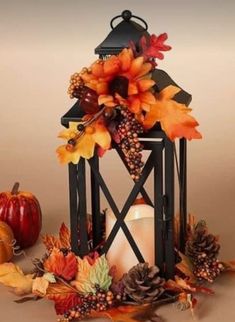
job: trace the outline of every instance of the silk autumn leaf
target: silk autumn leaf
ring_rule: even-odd
[[[61,242],[58,237],[53,236],[53,235],[46,234],[42,236],[42,240],[44,245],[45,245],[46,249],[50,251],[54,247],[59,249],[62,248]]]
[[[174,280],[169,279],[165,284],[165,286],[164,286],[167,291],[172,291],[178,293],[184,293],[182,292],[189,293],[204,293],[209,295],[213,295],[214,293],[214,291],[209,288],[198,285],[194,283],[189,282],[187,279],[180,278],[180,277],[176,275]]]
[[[146,115],[143,123],[146,130],[148,130],[154,126],[158,122],[160,122],[162,128],[166,134],[172,141],[176,138],[181,138],[183,137],[190,140],[193,139],[199,139],[203,136],[195,129],[200,124],[188,113],[192,110],[185,105],[177,102],[173,99],[174,97],[181,89],[175,86],[171,85],[162,90],[159,94],[156,94],[156,103],[150,106],[150,110]]]
[[[141,51],[142,54],[145,59],[153,58],[157,58],[161,60],[164,58],[162,51],[169,51],[171,48],[171,46],[165,44],[165,42],[168,38],[168,37],[167,33],[164,33],[157,36],[154,34],[151,35],[149,39],[148,39],[144,36],[140,39],[140,43]]]
[[[16,295],[22,296],[23,295],[29,294],[32,292],[33,276],[32,274],[26,275],[23,272],[18,266],[12,263],[5,263],[0,265],[0,281],[3,285],[11,287]]]
[[[33,281],[32,289],[32,293],[38,296],[43,297],[46,295],[46,292],[49,285],[49,281],[43,277],[36,277]]]
[[[49,256],[44,262],[44,266],[45,270],[54,274],[59,277],[61,277],[68,281],[75,277],[77,270],[77,261],[76,257],[74,253],[70,252],[66,255],[63,254],[63,252],[56,248],[55,249],[54,247]]]
[[[115,307],[117,308],[112,308],[104,312],[92,312],[91,317],[92,318],[109,318],[111,321],[116,322],[135,322],[144,321],[159,322],[163,322],[163,321],[159,315],[157,315],[156,311],[156,307],[155,305],[151,305],[147,304],[149,305],[140,305],[136,306],[130,305]]]
[[[49,251],[54,247],[59,249],[61,248],[65,248],[70,249],[71,245],[70,246],[71,235],[69,230],[65,223],[62,223],[60,229],[59,233],[59,237],[56,237],[52,235],[46,234],[42,236],[42,240],[48,251],[49,249]]]
[[[181,257],[181,261],[180,262],[176,264],[176,268],[188,278],[188,281],[194,283],[196,280],[195,275],[193,273],[193,266],[189,258],[182,253],[180,252],[178,252],[179,256]]]
[[[61,315],[67,312],[68,310],[77,305],[80,304],[81,300],[79,295],[77,291],[68,285],[63,284],[59,282],[59,283],[52,284],[51,283],[47,289],[46,297],[49,299],[54,301],[55,305],[55,309],[57,314],[61,314]]]
[[[62,223],[61,227],[60,228],[59,234],[59,238],[61,242],[62,246],[62,248],[67,248],[67,249],[71,247],[71,235],[70,231],[66,225],[64,224],[66,223]]]
[[[96,290],[95,285],[99,285],[103,290],[107,291],[111,284],[112,278],[109,274],[110,269],[107,260],[103,254],[102,256],[96,259],[92,262],[86,257],[82,259],[78,257],[78,268],[75,280],[70,283],[80,292],[83,293],[91,293],[95,294]]]
[[[103,117],[100,117],[89,126],[86,127],[84,133],[81,133],[80,138],[76,140],[76,143],[74,147],[68,149],[68,145],[63,145],[57,148],[57,152],[59,160],[62,164],[71,162],[75,164],[79,162],[80,156],[86,159],[90,159],[94,154],[95,146],[97,145],[101,147],[102,149],[107,150],[110,148],[111,142],[111,136],[105,125]],[[59,137],[64,139],[68,141],[69,140],[74,138],[80,131],[76,128],[83,122],[69,122],[69,128],[60,132]]]

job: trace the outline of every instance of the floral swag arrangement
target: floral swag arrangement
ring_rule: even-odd
[[[205,221],[200,221],[196,224],[193,216],[188,216],[188,231],[185,254],[180,253],[177,249],[179,218],[175,217],[175,249],[177,261],[174,280],[166,280],[159,275],[158,266],[151,266],[147,263],[139,263],[117,280],[116,267],[110,267],[105,256],[100,254],[100,248],[83,258],[76,256],[71,249],[69,229],[62,223],[58,236],[46,235],[42,238],[47,250],[42,258],[33,260],[34,270],[25,275],[19,267],[11,262],[0,265],[0,282],[5,285],[11,287],[16,294],[22,296],[18,303],[45,298],[54,301],[56,313],[60,316],[59,322],[77,321],[87,317],[106,317],[118,322],[148,321],[162,322],[162,318],[156,312],[156,307],[163,303],[174,302],[179,310],[191,309],[192,315],[197,301],[195,293],[213,294],[212,290],[206,287],[203,283],[212,282],[223,272],[235,269],[234,262],[223,263],[218,259],[219,247],[218,238],[209,233]],[[98,60],[89,67],[72,76],[68,92],[72,98],[78,98],[84,113],[81,122],[69,122],[69,128],[61,132],[59,136],[67,141],[65,145],[60,146],[57,150],[59,160],[63,163],[78,163],[80,158],[90,159],[96,153],[101,157],[111,146],[113,141],[120,146],[125,156],[132,179],[138,181],[143,165],[141,152],[142,147],[138,137],[143,133],[159,125],[172,142],[175,138],[198,139],[202,136],[196,129],[198,122],[189,114],[191,109],[175,101],[174,97],[181,89],[175,86],[169,86],[158,92],[152,74],[156,65],[155,58],[163,59],[163,52],[172,48],[165,44],[168,35],[164,34],[159,36],[153,35],[148,39],[141,37],[138,46],[130,42],[130,47],[122,50],[118,55]],[[88,223],[90,239],[92,237],[91,224]]]
[[[158,123],[171,141],[176,138],[197,139],[201,138],[201,134],[196,129],[199,123],[189,114],[191,109],[186,106],[175,101],[174,96],[182,90],[172,85],[165,88],[159,93],[156,89],[156,81],[151,77],[156,66],[155,58],[164,59],[162,51],[167,51],[172,48],[165,44],[168,35],[165,33],[158,36],[152,35],[147,39],[143,36],[137,46],[130,41],[130,48],[123,49],[117,56],[113,55],[105,59],[98,59],[88,68],[83,68],[81,72],[72,75],[68,92],[71,98],[79,98],[79,104],[83,111],[84,115],[81,122],[69,122],[69,128],[60,133],[59,137],[67,140],[67,144],[60,146],[57,151],[60,162],[78,164],[80,157],[87,159],[91,158],[95,152],[101,157],[107,150],[111,148],[112,140],[119,145],[125,157],[131,177],[135,180],[139,179],[143,165],[142,158],[142,145],[139,141],[139,135],[152,129]]]

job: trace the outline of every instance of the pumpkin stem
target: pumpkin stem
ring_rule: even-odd
[[[19,184],[20,186],[19,182],[16,182],[13,187],[11,191],[12,196],[13,195],[17,195],[19,192]]]

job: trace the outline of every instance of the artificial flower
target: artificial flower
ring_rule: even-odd
[[[110,57],[106,60],[98,60],[92,65],[90,69],[86,69],[80,76],[84,83],[84,85],[96,91],[98,95],[98,101],[99,105],[104,104],[109,107],[113,107],[117,105],[123,105],[129,108],[131,112],[138,114],[143,110],[148,111],[151,104],[155,103],[155,98],[150,89],[155,85],[155,81],[151,79],[151,72],[153,65],[149,62],[145,62],[144,57],[134,57],[132,49],[124,48],[119,55]]]
[[[102,117],[101,117],[95,121],[89,126],[86,127],[84,133],[81,133],[81,135],[76,141],[75,146],[71,147],[68,144],[60,146],[57,150],[58,157],[61,163],[69,163],[71,162],[75,164],[79,162],[80,157],[87,159],[93,157],[96,144],[104,150],[110,149],[111,139],[110,134],[105,126],[104,122]],[[76,137],[79,132],[77,126],[83,122],[69,122],[69,128],[63,131],[59,135],[59,137],[67,140],[68,141]]]

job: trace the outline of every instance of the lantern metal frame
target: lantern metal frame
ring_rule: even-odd
[[[159,267],[162,274],[169,278],[174,276],[175,261],[174,240],[175,191],[175,161],[177,155],[179,155],[179,161],[177,161],[177,168],[179,183],[180,230],[179,241],[179,250],[184,251],[186,233],[187,217],[187,144],[185,138],[179,139],[179,148],[177,152],[175,143],[169,140],[158,124],[158,125],[140,137],[145,150],[150,150],[150,154],[142,171],[139,181],[135,182],[127,199],[121,211],[120,211],[99,170],[99,159],[96,154],[88,160],[81,158],[77,164],[69,163],[69,187],[70,209],[71,244],[72,249],[77,255],[82,256],[86,255],[92,250],[96,249],[102,240],[103,230],[101,218],[100,199],[100,191],[101,189],[111,209],[116,217],[116,221],[109,235],[103,243],[101,250],[101,254],[106,254],[111,247],[117,233],[121,228],[129,243],[139,262],[144,262],[145,260],[126,224],[125,218],[130,208],[138,195],[142,195],[146,203],[154,207],[154,244],[155,264]],[[90,166],[91,195],[92,233],[93,234],[92,249],[88,239],[87,222],[87,194],[86,163]],[[169,85],[178,85],[171,79],[167,73],[159,69],[155,69],[152,76],[153,79],[157,80],[157,85],[155,89],[158,92]],[[68,127],[70,121],[81,121],[83,114],[82,110],[79,106],[78,100],[71,109],[62,117],[61,122],[63,126]],[[173,99],[188,106],[191,101],[191,95],[186,92],[182,89]],[[153,178],[154,192],[152,201],[144,187],[144,185],[153,169]],[[94,50],[101,55],[113,53],[114,47],[105,52],[104,48],[105,41]],[[119,146],[114,142],[112,147],[116,150],[124,165],[127,168],[124,156]],[[130,15],[126,14],[127,20],[121,24],[130,23]],[[142,28],[141,31],[146,33],[146,28]],[[119,45],[116,51],[120,51]]]

